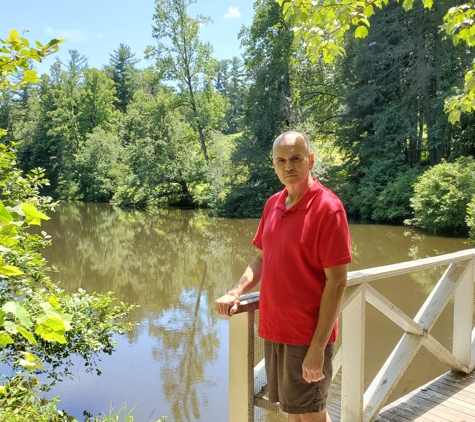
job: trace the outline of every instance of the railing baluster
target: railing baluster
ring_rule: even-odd
[[[248,367],[249,363],[249,346],[254,347],[250,343],[248,331],[249,327],[250,316],[254,311],[237,314],[230,318],[229,327],[229,422],[248,422],[248,415],[253,414],[253,390],[250,389],[251,381],[253,384],[253,379],[249,375]]]
[[[344,340],[341,345],[342,351],[342,383],[341,387],[342,391],[341,396],[341,422],[353,422],[362,420],[363,414],[364,372],[365,336],[365,284],[359,287],[358,292],[342,312],[342,337]]]
[[[470,261],[468,270],[456,290],[454,297],[453,343],[453,355],[471,370],[474,368],[471,366],[472,344],[472,336],[474,303],[473,299],[474,291],[474,267],[475,258]]]

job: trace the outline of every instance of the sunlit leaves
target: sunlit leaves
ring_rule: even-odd
[[[365,25],[364,27],[362,24],[362,26],[358,26],[358,27],[355,31],[355,37],[358,38],[365,38],[368,34],[368,30]]]
[[[25,203],[23,204],[22,205],[22,209],[25,215],[25,220],[28,224],[33,225],[41,225],[41,220],[48,220],[51,218],[36,209],[36,207],[32,204]]]
[[[41,62],[43,58],[57,51],[62,40],[54,39],[45,45],[37,42],[35,47],[31,47],[27,39],[20,36],[19,32],[12,29],[9,33],[9,38],[4,39],[0,39],[2,46],[0,50],[0,92],[6,89],[17,89],[21,86],[27,84],[37,82],[38,79],[37,72],[28,68],[31,60]],[[10,78],[18,73],[23,74],[19,82],[13,83]]]
[[[448,98],[445,103],[445,110],[449,115],[449,121],[453,124],[459,121],[462,113],[468,113],[475,110],[475,64],[474,62],[472,70],[468,71],[465,76],[465,83],[461,93]]]
[[[29,328],[33,325],[28,312],[25,308],[15,301],[11,301],[4,304],[1,309],[6,313],[10,313],[15,316],[18,320],[24,327]]]
[[[66,326],[64,321],[60,317],[54,316],[49,316],[39,320],[35,330],[36,335],[37,334],[45,340],[50,341],[55,341],[61,343],[67,343],[64,334],[66,331]]]

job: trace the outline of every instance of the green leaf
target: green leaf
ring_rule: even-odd
[[[18,226],[14,224],[6,224],[6,225],[0,228],[0,236],[12,237],[17,235],[18,233]]]
[[[18,41],[20,38],[19,32],[16,30],[10,30],[9,37],[11,41]]]
[[[33,225],[41,225],[41,220],[48,220],[51,218],[37,210],[34,205],[25,203],[23,204],[22,205],[22,209],[25,214],[25,220],[28,224]]]
[[[428,9],[432,8],[433,4],[433,0],[422,0],[425,8],[430,8]]]
[[[403,5],[404,10],[407,11],[412,9],[414,0],[404,0]]]
[[[13,219],[11,215],[5,207],[1,201],[0,203],[0,221],[5,225],[9,224]]]
[[[63,343],[67,343],[67,342],[63,335],[66,330],[65,324],[61,318],[48,316],[45,321],[37,325],[35,332],[42,338],[47,341]]]
[[[368,34],[368,30],[366,26],[362,25],[361,26],[357,26],[359,27],[355,30],[355,37],[358,38],[365,38]]]
[[[14,342],[12,338],[9,335],[1,333],[0,336],[0,346],[4,347],[9,344],[13,344]]]
[[[0,275],[11,276],[20,275],[24,273],[18,268],[14,266],[10,266],[0,265]]]
[[[53,307],[54,308],[59,308],[60,304],[57,298],[53,296],[49,296],[48,301]]]
[[[23,82],[30,83],[34,83],[38,82],[39,79],[36,71],[34,70],[28,70],[23,73]]]
[[[370,4],[364,8],[364,13],[368,18],[372,16],[374,13],[374,9],[372,5]]]
[[[461,111],[459,109],[455,109],[449,113],[449,122],[454,125],[455,124],[460,120],[461,115]]]
[[[27,330],[23,327],[19,325],[17,325],[17,329],[19,333],[31,343],[36,345],[37,343],[37,342],[33,334]]]
[[[2,310],[8,313],[11,313],[16,316],[22,325],[28,328],[29,328],[33,325],[30,319],[30,317],[27,310],[23,307],[22,307],[20,303],[14,301],[10,301],[10,302],[5,303],[2,308]]]

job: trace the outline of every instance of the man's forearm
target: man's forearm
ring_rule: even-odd
[[[224,295],[215,301],[215,307],[218,314],[225,317],[230,317],[236,312],[240,304],[239,297],[253,288],[260,282],[262,271],[262,261],[263,255],[261,250],[258,250],[258,254],[254,259],[247,267],[237,284]]]
[[[227,292],[232,293],[238,297],[241,295],[246,293],[251,290],[259,283],[261,279],[262,267],[262,259],[258,254],[254,259],[248,266],[242,276],[234,287]]]
[[[322,350],[326,347],[336,320],[339,314],[343,297],[347,282],[347,265],[337,267],[325,270],[327,275],[327,281],[321,299],[318,322],[311,344],[311,349],[318,350]]]

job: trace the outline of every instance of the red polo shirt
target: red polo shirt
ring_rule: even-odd
[[[266,203],[253,244],[263,251],[263,263],[260,294],[259,334],[262,338],[279,343],[309,345],[311,341],[317,325],[321,298],[326,282],[324,269],[350,263],[351,259],[351,245],[346,213],[338,197],[314,178],[314,183],[301,200],[289,209],[285,208],[286,189],[272,196]],[[328,343],[334,342],[338,333],[338,323],[336,323]]]

